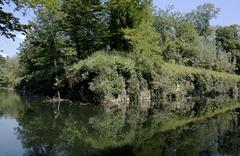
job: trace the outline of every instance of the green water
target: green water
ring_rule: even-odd
[[[126,156],[130,155],[149,156],[206,156],[229,155],[236,156],[240,154],[240,104],[235,100],[225,97],[214,99],[197,99],[189,101],[173,102],[147,102],[147,101],[135,103],[128,105],[123,104],[119,107],[115,107],[107,106],[103,107],[99,106],[82,106],[61,104],[59,108],[57,105],[42,103],[42,99],[20,95],[13,91],[0,90],[0,156],[43,156],[47,155],[54,156],[70,156],[113,155]]]

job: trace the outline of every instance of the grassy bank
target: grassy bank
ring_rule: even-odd
[[[68,88],[68,97],[75,100],[84,101],[92,100],[95,101],[103,101],[107,99],[118,101],[129,101],[139,99],[169,99],[173,100],[180,97],[204,96],[208,96],[212,97],[220,95],[228,95],[234,97],[239,97],[240,81],[240,76],[231,73],[221,72],[199,68],[188,67],[181,65],[164,63],[159,60],[152,58],[150,62],[141,61],[141,58],[133,57],[134,56],[129,57],[117,55],[111,55],[99,52],[88,58],[75,64],[68,72],[67,80],[69,85]]]
[[[173,64],[164,64],[161,69],[161,75],[155,80],[158,84],[156,85],[158,89],[157,92],[160,92],[160,96],[175,96],[179,95],[190,96],[213,96],[222,94],[226,94],[234,97],[238,97],[239,95],[240,76],[238,75],[224,72],[220,72],[198,68],[187,67],[185,66]]]

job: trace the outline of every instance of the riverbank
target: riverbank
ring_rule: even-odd
[[[158,99],[175,100],[182,98],[203,97],[213,97],[221,95],[227,95],[235,98],[239,98],[240,92],[239,93],[240,85],[240,76],[235,74],[224,72],[220,72],[199,68],[188,67],[181,65],[165,63],[158,64],[158,66],[154,66],[154,61],[150,67],[141,67],[132,60],[124,57],[101,53],[92,56],[92,57],[78,63],[68,70],[66,77],[62,82],[62,86],[59,90],[61,94],[61,98],[77,102],[88,103],[111,103],[115,105],[122,102],[123,103],[139,100],[154,100]],[[30,78],[30,80],[26,79],[20,84],[22,85],[19,89],[24,89],[32,94],[41,94],[46,95],[51,98],[54,97],[53,87],[46,90],[45,83],[41,80]]]
[[[173,94],[177,96],[207,96],[228,95],[234,97],[239,97],[240,81],[240,76],[236,74],[228,73],[224,72],[220,72],[198,68],[188,67],[180,65],[172,64],[164,64],[162,68],[162,75],[159,80],[160,84],[160,86],[164,86],[164,80],[165,80],[165,87],[158,87],[161,88],[165,88],[165,91],[164,89],[160,89],[161,94],[163,97],[166,96]],[[166,82],[167,81],[171,82],[170,83]],[[167,87],[171,87],[169,88],[167,90]]]
[[[239,98],[240,92],[239,93],[240,87],[240,76],[232,73],[220,72],[198,68],[187,67],[185,66],[173,64],[169,64],[165,63],[162,67],[159,75],[150,83],[151,87],[143,88],[141,92],[138,96],[138,100],[154,100],[159,99],[176,100],[181,98],[204,97],[213,97],[217,96],[224,95],[230,96],[234,98]],[[121,102],[130,101],[129,95],[127,95],[125,89],[117,99],[111,99],[110,101],[114,103]]]

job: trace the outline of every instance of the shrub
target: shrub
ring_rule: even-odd
[[[114,54],[109,54],[102,52],[97,52],[88,58],[84,60],[80,61],[72,67],[70,69],[68,72],[68,80],[71,81],[72,87],[78,84],[82,84],[87,82],[87,86],[85,86],[85,89],[88,90],[94,94],[98,95],[100,101],[106,97],[117,97],[126,88],[126,84],[128,80],[129,80],[133,77],[137,77],[135,62],[131,59],[126,57]]]
[[[154,88],[156,91],[163,93],[158,96],[163,97],[175,95],[194,96],[192,95],[199,96],[203,95],[208,96],[213,96],[223,94],[234,96],[239,96],[238,92],[240,80],[240,76],[224,72],[220,72],[198,68],[186,67],[181,65],[169,64],[164,64],[161,70],[163,74],[154,80],[156,82]]]

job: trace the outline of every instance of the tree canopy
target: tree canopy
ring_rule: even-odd
[[[24,26],[21,24],[19,19],[15,17],[14,16],[12,13],[9,13],[3,10],[3,5],[9,5],[7,4],[11,2],[7,0],[0,0],[0,34],[1,36],[5,36],[5,37],[14,39],[15,35],[14,35],[13,31],[23,31]]]
[[[104,1],[98,0],[36,0],[32,1],[28,0],[13,0],[19,9],[25,7],[31,7],[36,14],[36,18],[30,22],[28,29],[25,29],[26,35],[26,39],[20,48],[19,59],[19,76],[20,81],[18,87],[23,89],[33,90],[37,93],[52,94],[59,92],[67,96],[83,97],[83,94],[88,95],[99,95],[100,99],[107,95],[118,96],[124,89],[129,94],[140,94],[140,89],[147,88],[154,89],[158,84],[159,79],[163,77],[161,69],[165,63],[177,64],[199,68],[209,69],[221,72],[232,72],[239,73],[240,66],[239,51],[240,47],[239,26],[235,25],[223,27],[217,27],[211,26],[211,20],[217,17],[220,10],[214,4],[208,3],[200,5],[195,9],[188,13],[184,13],[174,10],[173,6],[163,9],[155,10],[152,0],[108,0]],[[14,38],[13,30],[22,31],[22,26],[18,19],[11,14],[7,14],[0,8],[4,17],[1,22],[1,34],[9,38]],[[11,1],[5,0],[1,0],[0,5],[4,5]]]
[[[217,17],[217,16],[220,11],[220,9],[215,7],[215,5],[210,3],[206,3],[202,5],[200,5],[195,9],[197,10],[192,10],[192,12],[186,14],[187,18],[193,22],[197,31],[198,31],[199,35],[209,35],[210,31],[210,20],[211,20]]]

